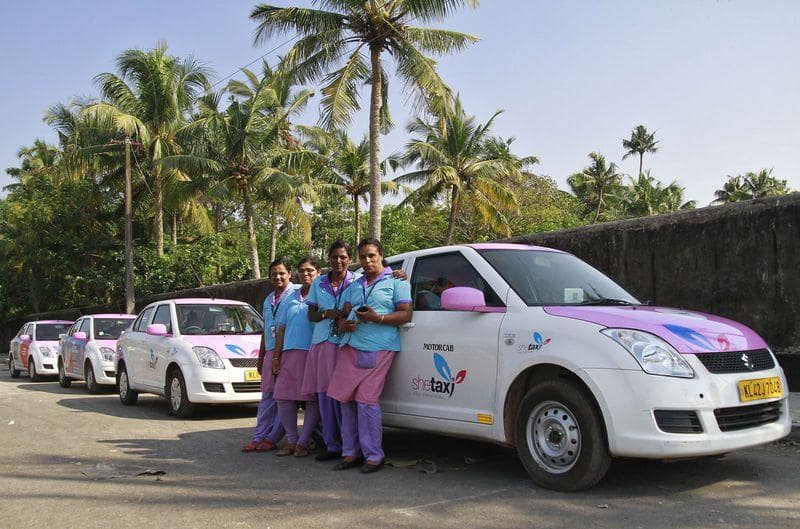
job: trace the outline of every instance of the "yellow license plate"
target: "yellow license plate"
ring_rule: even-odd
[[[783,396],[783,392],[780,377],[770,377],[768,378],[745,380],[738,382],[738,389],[741,403],[750,401],[781,397]]]
[[[248,370],[246,371],[245,372],[245,382],[257,381],[261,381],[261,377],[257,370]]]

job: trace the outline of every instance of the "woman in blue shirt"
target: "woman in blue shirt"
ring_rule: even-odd
[[[291,276],[290,265],[282,258],[278,258],[270,264],[270,279],[274,289],[266,298],[263,305],[264,333],[261,339],[257,369],[261,377],[261,389],[262,395],[258,410],[256,428],[252,439],[242,450],[246,452],[273,450],[284,435],[284,431],[278,415],[277,405],[273,398],[274,380],[270,373],[276,333],[275,317],[280,306],[288,295],[299,287],[291,283]]]
[[[298,263],[297,271],[301,286],[288,295],[277,312],[276,321],[277,328],[275,349],[272,360],[272,374],[276,377],[274,395],[282,425],[286,432],[287,445],[275,454],[279,456],[286,456],[292,454],[296,457],[304,457],[309,454],[308,444],[320,418],[316,392],[304,392],[302,387],[307,355],[311,344],[313,329],[313,325],[308,318],[308,306],[306,302],[311,286],[319,271],[319,265],[312,258],[305,258]],[[302,433],[298,436],[297,421],[297,401],[305,401],[305,415]]]
[[[343,470],[359,466],[366,461],[361,473],[375,472],[383,466],[385,456],[382,447],[382,423],[379,399],[395,353],[400,351],[399,326],[412,320],[412,307],[409,283],[392,277],[391,268],[383,265],[383,249],[379,240],[368,238],[361,241],[358,247],[359,260],[364,272],[362,277],[352,282],[344,294],[346,301],[342,310],[348,317],[339,320],[340,331],[344,332],[337,362],[328,387],[328,395],[341,402],[342,420],[343,459],[333,470]]]

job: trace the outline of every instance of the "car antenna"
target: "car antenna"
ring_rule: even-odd
[[[202,280],[194,268],[188,260],[186,263],[189,267],[195,276],[200,288],[207,294],[210,299],[215,299],[215,296],[208,289],[204,284]]]

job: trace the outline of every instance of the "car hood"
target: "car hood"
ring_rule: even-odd
[[[36,344],[37,347],[46,346],[57,351],[60,345],[58,340],[41,340],[43,341],[38,340],[37,339]]]
[[[222,358],[235,358],[258,357],[261,335],[258,334],[254,335],[182,335],[181,338],[195,346],[209,347],[215,351]]]
[[[590,322],[607,327],[634,329],[645,331],[656,335],[666,341],[681,353],[702,353],[724,351],[743,351],[767,348],[765,341],[748,327],[729,319],[698,312],[662,307],[640,306],[555,306],[543,308],[547,314]]]
[[[116,346],[117,342],[116,340],[96,340],[93,342],[97,345],[98,349],[99,347],[103,347],[112,348],[110,349],[116,350]]]

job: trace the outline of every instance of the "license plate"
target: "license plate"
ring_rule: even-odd
[[[245,382],[260,381],[261,377],[257,370],[249,370],[245,371]]]
[[[738,389],[741,402],[745,402],[764,399],[782,397],[783,393],[780,377],[770,377],[768,378],[745,380],[738,382]]]

